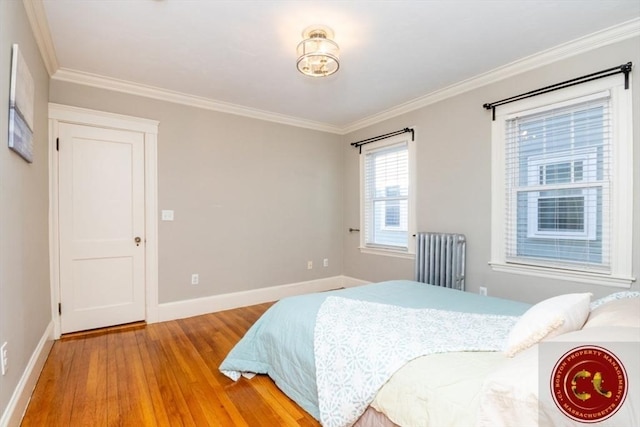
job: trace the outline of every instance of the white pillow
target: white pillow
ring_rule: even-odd
[[[619,292],[613,293],[602,298],[598,299],[591,303],[591,310],[593,310],[604,304],[615,300],[633,298],[640,298],[640,292],[634,291],[621,291]]]
[[[530,347],[543,339],[581,329],[591,311],[589,306],[592,293],[581,293],[579,294],[566,294],[550,298],[539,303],[530,308],[518,321],[510,331],[504,351],[507,357],[512,357],[519,352]]]
[[[640,327],[640,298],[625,298],[623,299],[615,299],[600,305],[596,308],[591,310],[589,317],[583,327],[583,329],[604,326]]]

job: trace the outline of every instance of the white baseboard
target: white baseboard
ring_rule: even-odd
[[[334,276],[328,278],[245,291],[212,296],[195,299],[158,304],[158,321],[166,321],[195,316],[225,310],[257,304],[279,300],[285,297],[330,290],[339,288],[356,286],[367,283],[356,279],[343,276]]]
[[[371,282],[347,276],[342,276],[343,280],[343,287],[347,287],[345,288],[352,287],[366,285],[366,284],[370,284]]]
[[[34,389],[54,341],[54,324],[51,320],[30,359],[22,376],[17,385],[6,409],[0,419],[0,427],[8,427],[19,426],[27,407]]]

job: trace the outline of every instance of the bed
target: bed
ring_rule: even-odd
[[[537,311],[529,304],[467,293],[401,279],[334,291],[286,298],[273,305],[252,327],[221,363],[220,370],[233,380],[258,374],[268,374],[280,389],[325,426],[366,426],[521,425],[538,423],[538,398],[536,393],[529,395],[526,388],[537,387],[535,370],[537,342],[581,328],[590,312],[590,295],[586,294],[558,300]],[[574,305],[583,307],[584,314],[559,320],[553,310],[565,311]],[[637,327],[632,325],[625,335],[615,336],[625,340],[640,341],[640,317]],[[529,371],[526,382],[513,381],[513,375],[525,366]],[[625,405],[628,409],[624,416],[633,417],[640,406]],[[511,402],[513,396],[520,396],[520,401]],[[544,316],[553,320],[545,323]]]

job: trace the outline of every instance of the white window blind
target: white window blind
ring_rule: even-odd
[[[611,168],[612,132],[609,91],[599,93],[519,113],[505,120],[505,255],[507,262],[547,266],[587,271],[610,272],[611,222]]]
[[[364,243],[365,247],[407,251],[409,243],[409,156],[408,143],[404,141],[363,150],[364,164],[363,189]]]

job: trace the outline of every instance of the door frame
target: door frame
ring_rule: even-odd
[[[145,251],[145,319],[148,324],[158,322],[158,228],[157,213],[158,209],[157,190],[157,145],[158,121],[53,103],[49,103],[49,235],[50,258],[51,311],[54,328],[54,340],[61,337],[61,322],[58,310],[60,299],[60,266],[58,202],[59,193],[58,170],[58,152],[56,148],[56,139],[58,135],[58,126],[60,122],[139,132],[144,133],[144,165],[145,233],[146,244]]]

